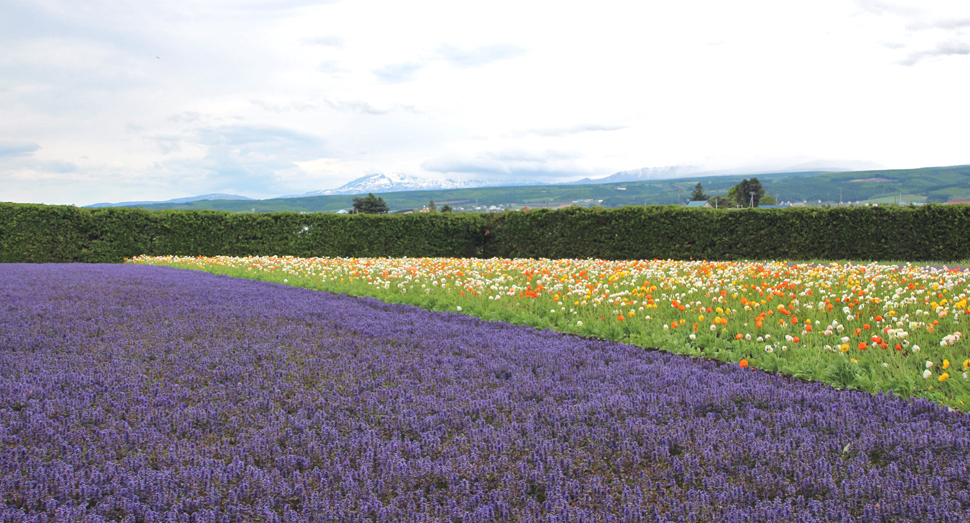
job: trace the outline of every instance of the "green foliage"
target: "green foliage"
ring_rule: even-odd
[[[438,212],[438,210],[434,200],[431,200],[429,204],[428,205],[429,212],[434,213]]]
[[[338,256],[413,257],[476,257],[482,254],[482,235],[486,222],[484,216],[469,213],[387,215],[355,215],[278,213],[268,214],[240,214],[212,211],[171,211],[153,212],[137,209],[115,208],[81,209],[70,206],[25,205],[0,203],[0,262],[119,262],[138,255],[180,255],[195,256],[236,255],[286,255],[308,257]]]
[[[736,203],[742,207],[757,207],[761,199],[766,193],[760,181],[756,178],[744,179],[729,191],[729,197],[733,197]]]
[[[759,205],[777,205],[777,201],[774,195],[766,194],[760,198]]]
[[[27,204],[0,203],[0,262],[27,262],[34,263],[57,262],[119,262],[126,257],[130,257],[150,251],[152,214],[147,211],[120,208],[82,209],[71,206],[54,206]]]
[[[732,197],[726,196],[715,196],[710,199],[709,203],[713,208],[718,209],[724,209],[733,208],[737,206]]]
[[[695,186],[691,194],[691,201],[705,201],[709,199],[709,196],[704,193],[702,185],[699,181]]]
[[[452,207],[448,204],[446,204],[442,207],[441,212],[445,213],[449,213],[454,211],[453,210]]]
[[[641,259],[775,260],[847,259],[858,260],[901,260],[914,261],[970,259],[970,205],[928,205],[921,207],[789,208],[785,209],[693,209],[676,206],[626,207],[614,210],[570,208],[557,211],[541,210],[498,214],[487,225],[485,249],[486,257]]]
[[[859,260],[952,261],[970,259],[970,205],[760,209],[692,209],[679,206],[631,206],[613,209],[571,207],[566,209],[486,214],[460,213],[421,213],[398,215],[340,215],[325,213],[232,213],[212,211],[150,211],[122,208],[79,209],[75,207],[0,203],[0,262],[116,262],[139,255],[249,255],[336,256],[440,256],[453,257],[752,260]]]
[[[383,214],[389,212],[389,206],[383,198],[378,197],[371,193],[369,193],[365,198],[353,198],[353,208],[357,214]]]

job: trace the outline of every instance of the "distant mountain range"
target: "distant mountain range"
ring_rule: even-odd
[[[690,177],[703,177],[729,175],[748,175],[798,173],[804,173],[808,172],[819,173],[824,172],[833,173],[881,169],[880,165],[869,162],[840,162],[836,163],[821,161],[769,169],[738,169],[706,170],[692,166],[671,166],[644,168],[618,172],[606,177],[593,179],[587,178],[569,183],[574,184],[595,184],[629,182],[663,180]]]
[[[553,184],[531,180],[520,180],[516,181],[475,179],[465,180],[427,178],[399,173],[375,173],[358,178],[335,189],[317,190],[300,194],[280,196],[271,200],[343,195],[379,194],[422,191],[437,191],[463,189],[532,186],[567,186],[641,182],[678,179],[688,177],[703,177],[737,175],[757,175],[765,173],[798,173],[845,172],[850,169],[830,166],[822,161],[777,170],[756,172],[740,170],[707,171],[693,166],[669,166],[644,168],[618,172],[602,178],[584,178],[580,180]],[[135,201],[115,203],[97,203],[86,207],[164,207],[168,205],[217,200],[256,200],[244,196],[229,194],[207,194],[163,201]]]
[[[705,192],[711,196],[725,196],[730,188],[745,178],[758,177],[767,192],[781,202],[800,202],[814,205],[867,202],[871,204],[924,203],[970,200],[970,165],[913,169],[830,172],[825,171],[719,174],[695,173],[672,178],[660,178],[665,175],[678,174],[675,170],[639,170],[617,175],[642,177],[655,175],[659,178],[621,181],[623,177],[605,177],[615,181],[604,183],[544,184],[382,192],[381,196],[393,211],[418,210],[433,200],[439,207],[447,203],[456,211],[475,212],[528,208],[557,208],[565,205],[594,206],[610,208],[632,205],[663,205],[684,204],[697,183],[701,183]],[[351,208],[354,194],[325,195],[255,200],[211,200],[212,196],[187,198],[185,203],[155,203],[130,205],[147,209],[202,209],[235,212],[340,212]]]
[[[164,201],[141,201],[110,203],[98,203],[85,206],[86,207],[135,207],[148,205],[169,204],[179,204],[199,201],[222,200],[255,200],[252,198],[238,195],[218,193],[173,199]]]
[[[645,168],[618,172],[606,177],[593,179],[587,178],[572,182],[569,184],[595,184],[640,181],[668,179],[678,178],[699,173],[701,170],[694,167],[670,166],[661,167]]]
[[[280,198],[292,198],[318,196],[397,192],[406,191],[452,189],[468,188],[488,186],[489,182],[478,180],[430,179],[397,173],[375,173],[358,178],[340,187],[333,189],[312,191],[298,195],[281,196]]]

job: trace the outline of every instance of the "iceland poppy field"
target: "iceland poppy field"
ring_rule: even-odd
[[[959,402],[964,358],[962,281],[958,273],[926,269],[929,279],[902,269],[883,278],[868,266],[837,269],[846,286],[867,291],[833,305],[842,287],[808,286],[774,266],[734,268],[737,281],[723,280],[698,295],[683,285],[720,268],[689,265],[674,267],[575,267],[553,275],[553,265],[515,272],[514,261],[479,260],[481,267],[458,268],[446,260],[409,260],[399,270],[374,260],[329,260],[330,270],[314,270],[308,261],[262,258],[152,261],[252,273],[287,285],[164,267],[82,264],[8,264],[0,268],[0,521],[442,521],[965,521],[970,507],[970,417],[941,401]],[[916,372],[913,396],[836,389],[824,383],[756,370],[812,349],[864,369],[890,364]],[[354,288],[409,299],[434,310],[345,294]],[[743,279],[746,270],[776,271],[789,285]],[[852,345],[864,335],[881,336],[888,347]],[[651,340],[679,342],[674,351],[645,350]],[[850,350],[814,340],[850,338]],[[301,288],[325,282],[344,295]],[[897,279],[890,295],[880,293],[884,279]],[[874,383],[882,374],[853,371]]]

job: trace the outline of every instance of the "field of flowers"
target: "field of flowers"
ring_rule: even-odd
[[[970,331],[968,272],[959,269],[871,264],[802,265],[785,263],[646,261],[404,258],[138,257],[132,263],[188,268],[416,305],[432,310],[460,312],[489,320],[502,321],[724,361],[829,384],[839,388],[890,392],[903,397],[924,397],[962,411],[970,411],[970,344],[963,334]]]
[[[928,401],[848,391],[719,362],[420,308],[200,272],[131,265],[6,265],[0,274],[0,521],[291,522],[693,521],[958,522],[970,512],[970,417]],[[638,308],[646,298],[624,293],[637,319],[661,309],[663,292],[650,291],[658,308]],[[727,319],[728,330],[741,314],[704,313]],[[495,297],[492,288],[461,289]]]

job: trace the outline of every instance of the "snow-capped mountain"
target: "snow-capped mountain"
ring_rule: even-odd
[[[595,184],[624,182],[653,180],[677,178],[694,174],[701,172],[701,169],[690,166],[667,166],[663,167],[657,167],[643,168],[618,172],[606,177],[593,179],[587,178],[577,181],[569,182],[573,184]]]
[[[321,190],[309,192],[300,195],[284,196],[288,197],[305,197],[310,196],[379,193],[426,190],[453,189],[479,187],[492,185],[486,181],[478,180],[432,179],[397,173],[376,173],[356,179],[336,189]]]

